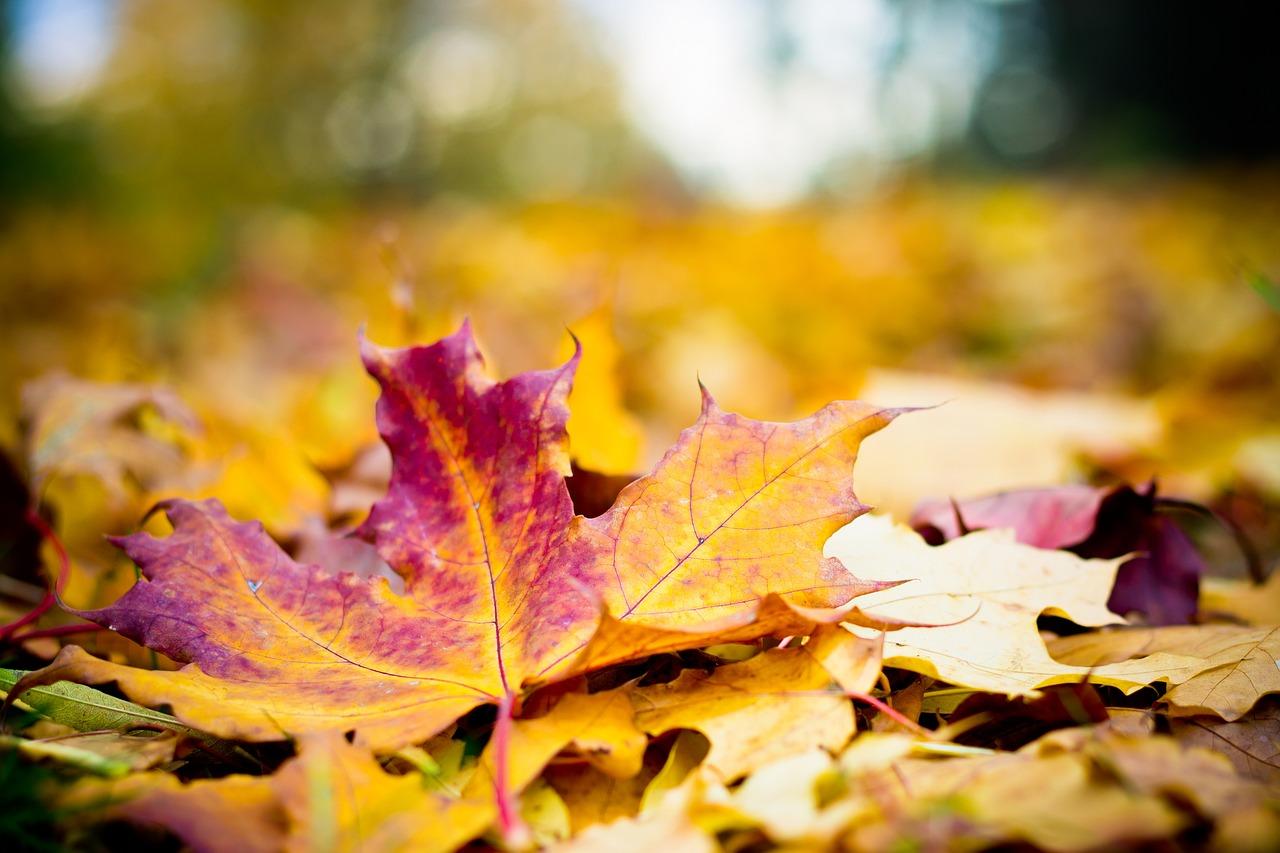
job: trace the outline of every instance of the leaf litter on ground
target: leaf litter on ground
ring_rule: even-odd
[[[215,501],[166,503],[170,535],[135,534],[117,540],[143,575],[114,605],[73,612],[184,664],[178,671],[135,668],[68,645],[50,665],[10,683],[9,697],[55,725],[122,731],[140,719],[203,744],[226,765],[215,779],[151,769],[50,787],[49,800],[76,810],[77,822],[118,818],[173,833],[194,849],[453,849],[474,840],[515,848],[562,843],[581,849],[709,849],[799,843],[877,849],[907,840],[972,850],[1009,843],[1066,851],[1195,839],[1223,849],[1262,849],[1280,837],[1274,753],[1275,629],[1266,625],[1130,626],[1107,606],[1126,558],[1086,559],[1059,549],[1072,541],[1017,542],[1009,531],[976,531],[936,546],[886,519],[863,515],[850,480],[860,441],[905,411],[834,402],[803,422],[766,424],[722,411],[704,388],[701,415],[649,474],[625,486],[603,515],[575,516],[569,490],[568,397],[581,349],[560,368],[489,380],[468,327],[430,346],[388,350],[364,344],[364,364],[382,388],[377,423],[393,459],[390,485],[359,530],[405,583],[400,595],[382,578],[358,577],[296,562],[256,524],[236,521]],[[1012,752],[953,739],[1011,725],[1031,715],[1037,739]],[[1046,712],[1039,697],[1075,696],[1080,690],[1092,713]],[[1072,635],[1043,642],[1043,616],[1070,620]],[[1160,726],[1117,728],[1144,707]],[[133,703],[81,686],[113,684]],[[610,780],[603,803],[582,780]],[[1099,513],[1087,495],[1085,538]],[[1189,772],[1208,781],[1202,789],[1178,781]],[[282,740],[295,752],[261,751]]]

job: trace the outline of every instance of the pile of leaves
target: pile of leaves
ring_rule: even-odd
[[[98,625],[139,645],[96,655],[69,644],[44,668],[4,671],[11,775],[39,770],[8,788],[36,792],[6,814],[28,844],[134,844],[173,835],[195,850],[449,850],[468,845],[624,850],[888,849],[1094,849],[1161,844],[1262,851],[1280,846],[1280,716],[1270,694],[1280,692],[1280,587],[1215,586],[1210,607],[1189,542],[1160,515],[1153,491],[1058,492],[922,510],[916,521],[927,536],[866,511],[853,494],[852,473],[861,440],[910,412],[839,401],[796,423],[765,423],[722,411],[704,388],[701,413],[650,473],[612,491],[610,478],[570,476],[567,400],[581,351],[559,368],[493,381],[466,326],[433,345],[390,350],[364,344],[364,364],[381,388],[376,424],[392,456],[390,483],[349,540],[323,539],[359,572],[337,572],[289,554],[258,523],[234,520],[216,499],[162,503],[171,530],[114,538],[141,576],[114,604],[74,612],[66,634]],[[20,619],[3,630],[30,653],[57,636]],[[591,518],[575,512],[575,498],[609,508]],[[29,517],[57,545],[38,514]]]

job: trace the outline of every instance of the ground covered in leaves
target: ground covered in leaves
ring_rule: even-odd
[[[136,532],[96,545],[75,516],[75,487],[100,497],[147,480],[179,483],[203,462],[182,439],[189,413],[155,388],[46,380],[29,393],[25,471],[7,474],[9,540],[7,594],[35,599],[0,630],[16,668],[0,671],[6,698],[2,796],[7,836],[30,848],[181,844],[197,850],[449,850],[470,845],[616,850],[901,849],[1274,849],[1280,845],[1279,584],[1205,579],[1206,559],[1181,526],[1181,516],[1209,511],[1162,494],[1154,483],[1106,488],[1068,486],[922,503],[908,521],[865,513],[852,476],[862,440],[929,413],[836,401],[793,423],[761,422],[723,410],[705,387],[699,415],[646,476],[587,471],[570,459],[569,394],[580,365],[590,372],[591,351],[572,346],[561,366],[495,381],[466,326],[434,344],[393,349],[362,343],[363,364],[381,388],[375,422],[391,457],[389,478],[354,466],[331,472],[334,524],[277,542],[258,521],[233,517],[216,498],[164,500]],[[41,546],[59,578],[43,599],[32,573]],[[54,527],[25,489],[62,499]],[[126,578],[84,566],[137,566]]]

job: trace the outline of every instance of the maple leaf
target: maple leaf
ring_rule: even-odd
[[[487,377],[468,326],[460,331],[430,346],[391,350],[364,345],[364,363],[382,387],[377,422],[394,460],[387,496],[375,505],[361,531],[405,581],[406,595],[392,594],[385,580],[330,573],[294,562],[255,524],[233,522],[217,503],[172,502],[166,509],[175,530],[165,539],[139,534],[118,540],[145,576],[114,605],[81,614],[188,664],[175,674],[117,666],[69,646],[48,668],[28,676],[21,688],[53,680],[116,681],[128,695],[145,704],[169,704],[189,724],[229,737],[263,741],[315,730],[356,730],[377,750],[423,740],[478,704],[498,703],[509,717],[514,698],[527,686],[652,653],[775,632],[808,633],[819,621],[860,618],[845,603],[884,584],[861,581],[836,560],[821,558],[822,542],[862,511],[849,482],[860,439],[888,423],[896,413],[853,402],[834,402],[806,420],[788,424],[763,423],[721,411],[704,390],[702,415],[650,474],[624,489],[612,509],[594,520],[574,516],[564,477],[569,471],[565,405],[578,354],[561,367],[496,382]],[[601,605],[613,614],[609,647],[586,646],[600,622]]]
[[[909,528],[880,517],[865,516],[830,538],[827,552],[876,576],[903,582],[902,586],[859,597],[859,608],[869,616],[917,623],[933,621],[935,627],[906,627],[885,636],[884,665],[912,670],[962,686],[1008,695],[1034,694],[1036,688],[1084,679],[1134,690],[1159,676],[1159,670],[1145,662],[1128,662],[1092,670],[1086,665],[1065,665],[1049,654],[1035,624],[1041,613],[1058,614],[1086,626],[1114,624],[1123,620],[1105,607],[1120,561],[1084,560],[1066,552],[1038,549],[1015,542],[1011,530],[979,531],[933,548]]]
[[[1154,482],[1138,490],[1126,485],[1103,489],[1077,485],[1013,491],[958,502],[926,501],[912,514],[911,525],[934,544],[973,530],[1006,527],[1014,529],[1018,541],[1046,549],[1067,549],[1082,557],[1111,558],[1131,555],[1120,568],[1107,606],[1117,614],[1142,613],[1153,624],[1187,624],[1195,615],[1204,561],[1189,539],[1167,515],[1160,511],[1163,499],[1157,497]]]
[[[49,666],[27,676],[15,690],[66,678],[94,684],[114,680],[136,701],[151,706],[169,704],[188,725],[232,737],[265,741],[315,729],[359,729],[375,747],[390,748],[424,739],[489,697],[464,683],[448,680],[453,652],[482,644],[484,627],[446,619],[411,598],[394,594],[385,580],[331,574],[293,562],[256,523],[234,523],[217,502],[176,502],[166,507],[174,532],[162,540],[140,533],[117,540],[146,576],[114,604],[100,610],[76,612],[188,665],[175,672],[142,670],[99,659],[68,645]],[[465,657],[453,661],[464,672],[472,665]]]

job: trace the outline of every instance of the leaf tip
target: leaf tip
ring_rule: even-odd
[[[573,343],[574,349],[573,353],[561,368],[563,370],[567,369],[571,372],[575,372],[581,360],[583,349],[581,341],[571,328],[566,327],[565,331],[569,336]]]
[[[706,417],[718,413],[720,408],[710,391],[705,384],[699,375],[697,381],[701,398],[701,416]]]

